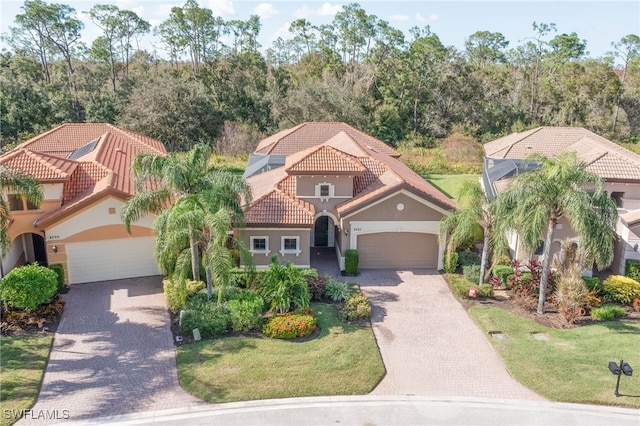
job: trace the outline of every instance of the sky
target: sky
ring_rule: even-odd
[[[630,34],[640,34],[640,0],[558,1],[537,0],[469,1],[406,1],[371,0],[351,1],[301,1],[199,0],[200,6],[208,8],[226,20],[233,19],[247,20],[252,14],[260,15],[262,27],[259,39],[263,50],[270,47],[276,38],[290,39],[294,36],[287,30],[291,22],[303,17],[315,25],[330,23],[343,5],[357,1],[366,12],[389,22],[392,27],[402,30],[408,35],[408,28],[429,26],[432,32],[438,35],[443,44],[463,49],[465,40],[476,31],[501,32],[510,43],[509,47],[515,47],[535,35],[532,23],[556,23],[557,34],[577,33],[578,37],[587,41],[587,49],[590,57],[600,57],[613,50],[611,44]],[[98,29],[83,12],[88,10],[95,4],[114,4],[121,9],[132,10],[154,26],[168,18],[172,7],[183,5],[184,1],[140,0],[91,1],[81,0],[44,0],[49,3],[63,3],[75,8],[85,25],[81,38],[88,46],[99,33]],[[24,4],[23,0],[0,0],[0,33],[6,33]],[[157,38],[149,36],[142,40],[139,47],[162,54]]]

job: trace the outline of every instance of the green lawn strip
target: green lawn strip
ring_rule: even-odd
[[[11,425],[17,418],[8,414],[31,408],[36,400],[51,347],[52,337],[1,337],[0,342],[0,404],[2,408],[2,416],[0,416],[0,426]]]
[[[469,181],[473,182],[479,180],[479,175],[473,174],[458,174],[454,175],[436,174],[427,174],[422,176],[426,180],[435,186],[455,201],[457,200],[458,192],[463,183]]]
[[[629,396],[615,397],[614,390],[617,377],[612,375],[608,369],[608,362],[623,359],[638,371],[640,367],[640,323],[627,321],[610,321],[567,330],[551,329],[530,320],[519,317],[505,310],[492,307],[474,306],[469,311],[471,316],[484,332],[499,331],[507,335],[508,339],[504,341],[487,338],[504,360],[509,371],[519,382],[545,397],[556,401],[640,407],[640,378],[635,373],[632,377],[622,376],[620,386],[620,393]],[[531,334],[535,332],[542,332],[549,336],[549,340],[536,340]]]
[[[227,337],[179,347],[177,351],[178,368],[181,386],[188,392],[206,401],[214,403],[275,398],[328,395],[347,395],[366,394],[374,388],[384,375],[385,369],[371,329],[343,323],[338,319],[336,309],[328,304],[312,303],[312,310],[316,314],[321,333],[316,339],[306,342],[295,342],[263,338],[237,337]]]

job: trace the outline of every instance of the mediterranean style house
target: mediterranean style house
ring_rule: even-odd
[[[3,274],[19,265],[35,262],[42,264],[60,263],[64,266],[67,283],[71,284],[160,274],[159,269],[154,259],[155,237],[152,230],[153,217],[149,215],[132,225],[130,234],[126,232],[120,216],[122,205],[135,192],[130,167],[133,160],[138,153],[167,154],[162,142],[108,124],[98,123],[77,123],[62,125],[25,142],[0,157],[0,164],[28,173],[41,182],[45,199],[38,208],[15,194],[6,194],[13,220],[8,230],[12,245],[10,251],[1,261]]]
[[[245,214],[246,226],[235,231],[251,252],[257,268],[266,267],[272,257],[303,267],[309,266],[313,247],[333,247],[340,267],[344,269],[345,250],[358,249],[361,268],[443,268],[444,243],[437,239],[441,219],[456,207],[450,199],[398,160],[399,153],[381,141],[344,123],[336,122],[308,122],[279,132],[261,141],[250,158],[244,177],[253,190],[253,200]]]
[[[525,132],[515,133],[488,143],[484,145],[485,154],[482,184],[487,196],[491,199],[509,183],[509,178],[516,174],[536,167],[535,163],[525,160],[532,153],[553,157],[562,152],[576,152],[578,159],[586,163],[588,170],[602,177],[605,182],[605,189],[617,203],[619,218],[616,229],[618,236],[615,246],[615,254],[611,269],[613,273],[624,274],[626,259],[640,259],[640,156],[586,129],[574,127],[539,127]],[[579,245],[579,240],[566,220],[561,220],[556,226],[551,254],[555,256],[562,251],[565,239]],[[517,234],[513,233],[509,239],[513,257],[519,259],[527,259],[542,252],[542,246],[534,254],[530,253],[519,244]]]

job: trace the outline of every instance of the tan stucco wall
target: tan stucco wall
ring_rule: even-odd
[[[610,194],[613,192],[624,192],[624,198],[636,199],[640,199],[640,183],[626,183],[606,182],[604,189]]]
[[[261,228],[257,229],[253,228],[246,228],[238,230],[238,237],[250,251],[251,248],[250,237],[268,237],[268,245],[269,253],[266,255],[261,253],[257,253],[253,255],[254,262],[257,268],[264,267],[269,265],[273,256],[277,257],[278,261],[283,262],[290,262],[296,265],[309,266],[310,262],[310,230],[302,228],[298,229],[289,228],[281,229],[272,228],[268,229]],[[279,252],[281,249],[281,236],[294,237],[300,237],[299,248],[301,251],[297,256],[294,254],[285,254],[283,257]]]
[[[334,185],[334,195],[339,196],[352,197],[353,193],[353,176],[297,176],[296,179],[296,195],[300,197],[310,196],[311,197],[315,196],[315,185],[322,183],[328,183]]]

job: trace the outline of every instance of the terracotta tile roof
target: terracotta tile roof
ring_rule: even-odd
[[[41,217],[39,222],[42,226],[109,193],[125,199],[135,194],[135,188],[130,168],[134,158],[139,152],[165,156],[166,150],[160,141],[105,123],[71,123],[62,125],[22,143],[15,149],[0,157],[0,163],[13,162],[16,167],[25,172],[33,175],[41,181],[65,181],[60,209]],[[66,158],[75,151],[74,160]],[[87,146],[90,142],[95,142],[95,145]]]
[[[342,152],[330,146],[320,145],[297,153],[287,157],[286,162],[285,169],[288,174],[295,175],[327,173],[339,175],[340,174],[352,175],[365,173],[366,169],[356,158],[344,152]]]
[[[523,159],[533,153],[538,153],[552,158],[562,152],[577,152],[578,158],[588,164],[587,169],[608,180],[627,180],[640,181],[640,156],[594,133],[582,128],[574,127],[541,127],[524,132],[512,134],[485,144],[484,148],[486,157]]]
[[[297,181],[296,180],[296,176],[288,176],[283,179],[277,184],[277,188],[288,194],[288,195],[295,196],[296,190]]]
[[[28,173],[41,182],[62,182],[68,180],[77,166],[77,162],[37,152],[34,152],[27,149],[15,149],[0,157],[0,163],[14,169],[23,171]]]
[[[314,224],[315,209],[312,205],[308,203],[290,196],[278,189],[275,189],[254,201],[251,206],[245,214],[245,221],[247,225],[291,225],[310,226]]]
[[[292,128],[281,131],[261,141],[256,149],[256,152],[267,154],[279,154],[290,155],[318,145],[326,142],[341,132],[345,133],[351,138],[363,149],[372,149],[390,156],[397,157],[401,155],[387,144],[342,122],[307,122]]]
[[[100,164],[92,162],[78,162],[78,166],[68,183],[64,187],[62,204],[63,206],[69,204],[74,199],[96,184],[99,181],[106,177],[108,173],[108,169]]]
[[[356,196],[362,192],[376,181],[386,170],[384,164],[372,158],[364,157],[359,159],[366,169],[365,173],[359,176],[354,176],[354,182],[353,195]]]
[[[19,145],[18,148],[25,148],[30,150],[53,155],[65,158],[73,151],[102,136],[106,133],[115,133],[120,135],[129,139],[131,143],[144,145],[149,151],[154,151],[159,154],[166,153],[166,150],[161,142],[127,130],[119,128],[111,124],[105,123],[66,123],[33,138]]]

